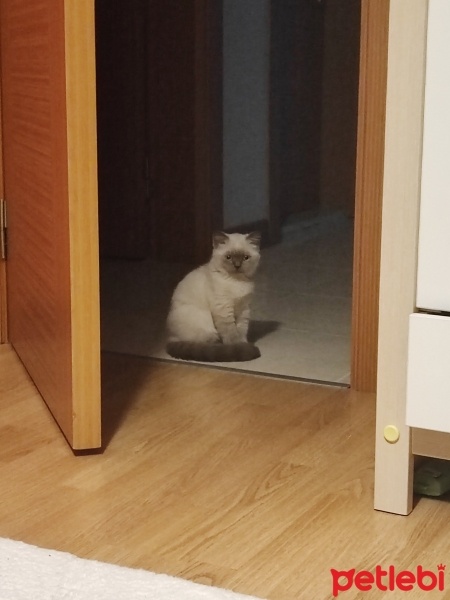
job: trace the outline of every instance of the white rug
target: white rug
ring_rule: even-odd
[[[174,577],[142,570],[126,568],[90,560],[82,559],[67,553],[43,549],[20,542],[0,538],[0,600],[252,600],[251,596],[246,596],[222,589],[194,583]]]

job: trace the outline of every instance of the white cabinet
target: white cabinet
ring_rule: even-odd
[[[449,41],[450,23],[450,0],[429,0],[427,46],[424,122],[422,171],[418,266],[417,306],[424,309],[450,311],[450,45]]]
[[[410,316],[409,331],[407,402],[407,425],[423,429],[445,432],[450,432],[450,316],[445,313],[450,313],[450,41],[450,0],[429,0],[428,10],[423,143],[416,306],[420,312]],[[438,314],[426,314],[430,311]]]

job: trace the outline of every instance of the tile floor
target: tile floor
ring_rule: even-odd
[[[264,249],[255,289],[250,336],[259,346],[262,356],[252,362],[219,364],[214,366],[273,375],[347,385],[350,375],[350,341],[353,223],[340,212],[313,217],[292,218],[284,226],[282,243]],[[104,260],[101,267],[102,346],[103,350],[170,360],[164,349],[165,341],[164,323],[173,289],[189,268],[182,265],[158,263],[150,260],[139,262]]]

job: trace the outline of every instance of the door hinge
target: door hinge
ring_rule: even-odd
[[[7,223],[6,202],[4,199],[0,199],[0,245],[1,259],[6,261],[7,255]]]

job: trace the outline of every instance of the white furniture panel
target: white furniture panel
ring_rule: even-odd
[[[409,330],[406,422],[408,426],[444,432],[450,432],[450,317],[417,313],[410,315]]]
[[[426,72],[422,175],[421,209],[420,216],[417,306],[424,309],[450,311],[450,45],[449,41],[450,23],[450,0],[429,0]]]

